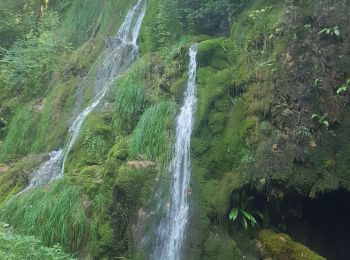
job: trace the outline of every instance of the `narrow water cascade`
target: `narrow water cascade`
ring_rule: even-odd
[[[170,166],[170,172],[173,174],[170,192],[170,203],[166,215],[161,221],[158,227],[155,249],[151,259],[165,259],[170,260],[181,259],[181,250],[185,235],[189,214],[188,196],[190,192],[190,177],[191,173],[190,154],[191,133],[193,128],[197,101],[196,92],[196,79],[197,63],[196,59],[197,51],[197,44],[191,46],[189,53],[190,57],[189,70],[189,76],[186,90],[184,94],[184,102],[176,121],[176,137],[173,157]]]
[[[80,131],[88,115],[98,106],[117,78],[122,73],[133,64],[138,54],[137,40],[146,9],[146,0],[139,0],[136,5],[129,10],[127,15],[117,34],[113,37],[109,37],[106,41],[106,49],[100,55],[92,67],[97,67],[97,73],[91,70],[85,78],[92,79],[92,83],[96,94],[93,98],[92,103],[79,114],[75,118],[69,129],[69,137],[64,148],[58,151],[54,151],[50,153],[50,159],[42,164],[34,174],[28,186],[24,190],[17,194],[17,196],[26,191],[35,187],[46,184],[52,181],[63,177],[65,169],[65,164],[68,156],[80,133]]]

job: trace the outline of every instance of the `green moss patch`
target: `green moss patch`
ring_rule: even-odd
[[[288,235],[280,233],[278,234],[271,230],[262,230],[259,234],[259,238],[262,244],[265,255],[277,260],[299,260],[304,259],[317,260],[321,260],[325,259],[301,244],[295,242],[291,240],[291,239]]]

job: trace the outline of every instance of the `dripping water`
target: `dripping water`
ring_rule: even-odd
[[[181,250],[185,235],[186,228],[189,216],[189,210],[188,197],[190,193],[190,177],[191,173],[190,154],[191,135],[193,128],[197,101],[196,94],[196,76],[197,64],[196,60],[197,50],[197,44],[191,46],[189,53],[190,57],[189,70],[189,75],[186,90],[184,94],[184,102],[176,121],[176,137],[173,156],[170,166],[170,171],[172,174],[172,182],[170,192],[170,203],[166,215],[161,221],[158,227],[155,249],[151,257],[153,259],[159,259],[176,260],[181,259]]]
[[[93,78],[94,89],[97,90],[91,104],[82,111],[74,120],[69,129],[69,136],[66,145],[60,150],[51,152],[49,160],[43,163],[34,173],[29,185],[22,191],[15,196],[17,196],[35,187],[47,184],[52,181],[63,177],[67,158],[74,144],[87,117],[99,104],[109,90],[111,86],[118,76],[128,68],[137,59],[138,51],[137,40],[146,9],[146,0],[139,0],[135,6],[129,10],[127,15],[117,34],[113,37],[109,37],[106,41],[106,49],[100,56],[92,67],[98,67],[97,73],[92,71],[89,72],[86,78]]]

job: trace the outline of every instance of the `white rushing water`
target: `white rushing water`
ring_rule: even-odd
[[[158,259],[175,260],[181,259],[181,249],[185,237],[185,233],[189,216],[189,210],[188,197],[190,194],[190,177],[191,173],[190,154],[191,135],[193,128],[197,101],[196,94],[196,76],[197,64],[196,60],[197,50],[197,43],[190,48],[189,55],[190,55],[189,72],[189,76],[186,90],[184,94],[184,102],[176,121],[176,137],[172,161],[170,166],[170,170],[173,175],[170,193],[170,204],[166,215],[162,220],[157,230],[157,236],[155,250],[151,257],[154,260]]]
[[[91,104],[82,111],[74,120],[69,129],[69,138],[64,148],[58,151],[54,151],[50,153],[50,159],[42,164],[34,174],[27,188],[20,192],[17,196],[28,190],[38,186],[46,184],[56,179],[63,177],[64,173],[65,165],[68,155],[72,148],[88,115],[98,106],[118,76],[128,68],[136,59],[138,52],[137,40],[146,9],[146,0],[139,0],[137,3],[128,13],[116,36],[110,37],[106,40],[107,47],[97,60],[93,67],[98,67],[97,72],[90,71],[86,78],[90,79],[93,78],[94,89],[96,93]]]

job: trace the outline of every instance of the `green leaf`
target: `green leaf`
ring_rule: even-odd
[[[248,227],[248,225],[246,219],[243,217],[242,220],[243,225],[245,229],[246,231]]]
[[[246,210],[241,210],[243,215],[244,215],[244,217],[250,221],[251,219],[251,214],[245,211]]]
[[[252,214],[247,212],[247,211],[242,210],[242,213],[247,220],[249,220],[249,221],[253,227],[253,224],[257,224],[257,222],[253,215]]]
[[[326,121],[324,120],[328,117],[328,113],[327,113],[323,115],[320,119],[321,122]]]
[[[335,35],[338,36],[340,35],[340,33],[338,29],[335,29],[334,32]]]
[[[347,86],[346,85],[342,85],[341,87],[337,89],[337,93],[338,95],[341,94],[341,93],[346,91],[347,90]]]
[[[239,212],[238,208],[233,208],[230,213],[229,215],[229,219],[234,222],[237,218],[238,216],[238,212]]]
[[[328,28],[326,28],[322,30],[317,34],[320,35],[328,30],[326,29]]]
[[[313,114],[311,118],[311,119],[315,119],[315,118],[319,119],[321,117],[317,114]]]

